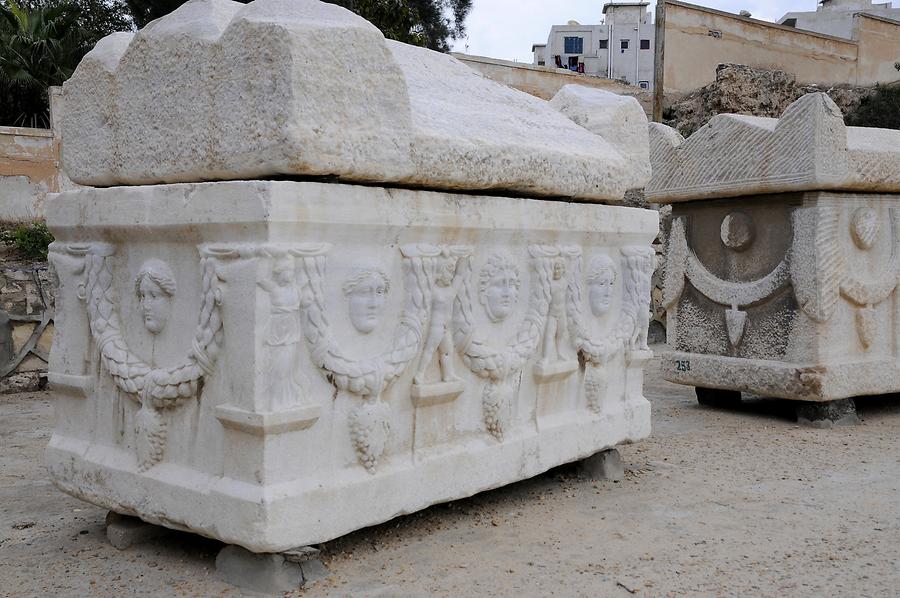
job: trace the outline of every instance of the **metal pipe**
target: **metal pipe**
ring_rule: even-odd
[[[639,85],[639,59],[640,53],[640,23],[638,26],[634,28],[636,35],[634,50],[635,52],[635,77],[633,83],[635,85]]]
[[[613,56],[614,42],[613,38],[614,32],[614,25],[610,23],[609,28],[609,39],[608,43],[609,65],[609,69],[608,78],[613,79],[614,77],[613,68],[614,70],[614,60]]]

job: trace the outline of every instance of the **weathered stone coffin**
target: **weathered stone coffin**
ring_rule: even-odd
[[[900,131],[846,127],[839,110],[825,94],[808,94],[789,107],[780,120],[721,114],[686,140],[664,125],[651,125],[652,178],[648,191],[649,200],[673,205],[665,272],[664,301],[667,309],[669,349],[663,360],[664,375],[670,381],[712,389],[724,389],[806,401],[823,401],[900,391],[900,315],[896,292],[900,274]]]
[[[648,177],[647,124],[635,100],[591,90],[569,90],[553,105],[495,84],[444,55],[385,42],[378,31],[345,9],[308,0],[258,0],[248,5],[194,0],[133,37],[116,36],[100,43],[67,84],[64,158],[84,183],[124,185],[61,193],[48,206],[48,222],[56,237],[50,256],[60,282],[57,333],[50,358],[50,380],[56,392],[58,420],[47,454],[50,476],[63,491],[118,512],[269,553],[324,541],[405,513],[525,478],[650,433],[650,407],[642,393],[642,369],[651,356],[646,340],[657,215],[652,211],[558,200],[565,196],[612,203]],[[272,46],[264,75],[251,63],[181,81],[185,47],[212,62],[239,51],[253,34]],[[318,100],[307,78],[284,60],[327,67],[328,42],[342,46],[334,55],[383,60],[382,73],[316,71],[333,94]],[[237,103],[211,115],[204,106],[196,118],[242,120],[239,126],[220,121],[212,133],[194,124],[174,126],[191,102],[219,106]],[[167,111],[152,111],[147,102],[166,75],[185,89],[183,104],[169,88],[161,89]],[[242,80],[264,82],[269,74],[277,101],[259,93],[243,106]],[[371,75],[381,112],[365,122],[372,89],[356,89]],[[273,123],[296,120],[295,108],[307,121],[272,132]],[[450,81],[454,89],[449,105],[437,92]],[[395,59],[415,52],[417,61]]]

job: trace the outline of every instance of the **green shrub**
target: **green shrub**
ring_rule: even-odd
[[[845,116],[846,124],[853,126],[885,128],[890,129],[900,129],[900,85],[877,85],[871,95],[865,97],[857,108]]]
[[[54,237],[43,221],[36,221],[31,223],[16,225],[2,233],[2,241],[15,249],[24,258],[34,260],[46,260],[48,255],[48,246],[54,241]]]

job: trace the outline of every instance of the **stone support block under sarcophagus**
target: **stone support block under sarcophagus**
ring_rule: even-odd
[[[59,417],[47,454],[50,476],[64,491],[115,511],[269,553],[316,543],[435,504],[513,482],[650,434],[650,406],[642,393],[643,369],[651,355],[646,342],[657,213],[610,205],[647,180],[647,149],[623,147],[646,138],[647,125],[636,100],[607,98],[604,91],[570,92],[564,110],[492,82],[445,55],[386,41],[374,27],[343,8],[310,0],[259,0],[243,5],[223,0],[193,0],[134,35],[117,35],[100,42],[65,86],[64,159],[75,178],[92,187],[58,195],[48,204],[48,222],[56,237],[50,256],[60,282],[57,329],[49,366]],[[598,126],[577,125],[574,113]]]
[[[900,131],[847,127],[838,108],[827,95],[818,93],[801,97],[778,119],[720,114],[686,140],[664,125],[651,125],[652,180],[647,192],[650,201],[673,204],[672,225],[667,248],[664,299],[668,312],[668,351],[663,360],[664,375],[670,381],[697,386],[700,400],[715,398],[710,389],[722,390],[719,399],[740,392],[810,402],[827,402],[860,396],[900,391],[900,308],[896,291],[900,275]]]

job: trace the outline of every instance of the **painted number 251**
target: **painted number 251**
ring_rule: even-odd
[[[675,360],[674,363],[676,371],[685,372],[691,371],[691,365],[689,360]]]

